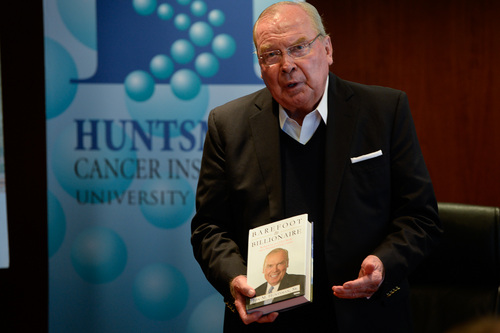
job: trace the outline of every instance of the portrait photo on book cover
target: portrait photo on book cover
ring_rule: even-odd
[[[281,247],[276,247],[267,253],[261,262],[263,262],[262,269],[260,273],[260,279],[254,279],[254,281],[262,281],[261,285],[255,288],[256,294],[249,308],[253,308],[282,301],[297,296],[304,295],[305,289],[305,284],[306,276],[302,274],[293,274],[302,272],[300,267],[304,267],[305,255],[303,252],[291,253],[286,249]],[[252,274],[258,274],[258,272],[252,272]],[[298,267],[295,271],[294,267]]]

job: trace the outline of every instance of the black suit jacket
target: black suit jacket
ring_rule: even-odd
[[[386,332],[407,332],[410,321],[407,303],[409,290],[407,279],[408,274],[434,247],[442,232],[437,212],[437,206],[430,178],[420,149],[405,93],[397,90],[348,82],[331,74],[328,92],[328,117],[326,129],[324,206],[324,234],[319,236],[324,237],[326,265],[329,283],[333,286],[357,278],[361,262],[370,254],[378,256],[385,266],[385,281],[372,299],[343,300],[335,298],[335,308],[338,325],[341,333],[377,327]],[[278,106],[266,88],[216,108],[210,112],[197,192],[196,213],[192,222],[192,243],[195,256],[209,281],[226,299],[230,299],[229,282],[238,275],[246,274],[248,230],[261,225],[284,218],[282,199]],[[356,163],[350,159],[379,150],[383,151],[381,156]]]

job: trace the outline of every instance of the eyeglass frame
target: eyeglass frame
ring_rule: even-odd
[[[325,36],[321,33],[319,33],[315,38],[310,41],[301,43],[295,44],[286,48],[285,50],[288,55],[294,59],[301,58],[307,56],[310,52],[312,45],[321,35],[321,37]],[[275,65],[275,64],[279,63],[282,57],[283,57],[283,52],[279,49],[275,49],[277,50],[273,50],[267,51],[258,56],[258,59],[260,59],[264,65],[269,66]],[[295,48],[301,46],[303,46],[308,49],[307,53],[301,56],[296,57],[291,54],[291,49]],[[276,53],[280,56],[279,60],[271,64],[267,64],[264,59],[264,56],[271,53]]]

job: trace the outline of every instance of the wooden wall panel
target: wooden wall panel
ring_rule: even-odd
[[[439,201],[500,206],[500,19],[500,1],[476,0],[356,0],[330,1],[310,0],[323,15],[326,27],[332,38],[334,46],[334,63],[331,70],[344,79],[369,84],[383,85],[401,89],[407,92],[420,141]]]

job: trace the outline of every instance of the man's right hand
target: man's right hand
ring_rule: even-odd
[[[278,315],[278,312],[275,312],[264,315],[259,311],[247,314],[246,309],[246,297],[255,297],[255,290],[248,285],[246,276],[240,275],[233,279],[230,285],[231,293],[234,298],[236,308],[243,322],[247,325],[253,322],[264,323],[269,323],[274,321]]]

